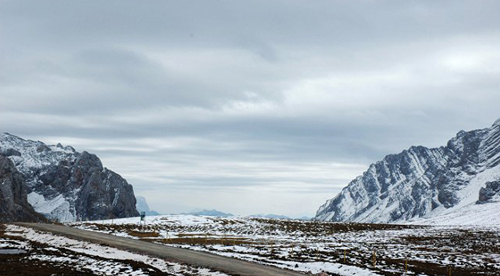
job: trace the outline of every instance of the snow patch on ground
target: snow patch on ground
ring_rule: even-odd
[[[162,215],[146,217],[146,222],[140,222],[140,217],[88,222],[70,223],[73,227],[137,239],[130,231],[155,233],[155,237],[147,238],[153,242],[225,256],[298,271],[316,273],[325,272],[343,276],[352,275],[362,276],[373,275],[384,275],[388,273],[404,273],[404,264],[405,260],[440,266],[444,269],[449,265],[457,267],[485,267],[488,271],[485,275],[498,275],[490,271],[500,269],[500,256],[496,248],[500,235],[500,224],[494,225],[446,226],[422,225],[422,221],[414,222],[419,225],[374,225],[307,221],[257,219],[238,217],[220,218],[185,215]],[[494,216],[494,204],[488,214],[490,222],[499,221]],[[374,269],[372,263],[372,255],[375,250],[379,261]],[[476,223],[474,213],[472,209],[469,218],[470,224]],[[433,274],[418,273],[410,266],[411,275],[431,275]],[[396,263],[386,263],[382,260],[396,260]],[[452,215],[445,222],[452,224]],[[486,204],[482,204],[473,208],[484,208]],[[478,245],[477,240],[481,240],[483,245]],[[491,249],[484,246],[491,243]],[[429,221],[425,224],[431,224],[435,222]],[[482,218],[488,219],[485,213]]]
[[[192,268],[185,265],[170,262],[160,259],[126,251],[111,247],[105,246],[83,241],[80,241],[48,233],[37,231],[29,228],[13,225],[6,225],[6,231],[12,236],[18,236],[31,241],[48,245],[57,248],[63,248],[78,253],[86,254],[79,256],[77,260],[63,257],[53,258],[47,259],[47,256],[39,255],[30,256],[31,258],[58,262],[71,262],[76,263],[101,275],[124,275],[122,276],[132,275],[137,276],[148,275],[147,271],[135,271],[129,266],[118,261],[123,260],[131,260],[143,263],[160,270],[166,272],[176,275],[185,275],[186,271],[192,271]],[[197,273],[191,272],[191,275],[206,276],[228,276],[227,274],[212,271],[202,268],[196,268]],[[96,256],[107,260],[97,260],[90,258],[85,255]]]

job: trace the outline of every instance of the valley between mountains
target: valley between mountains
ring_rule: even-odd
[[[0,135],[0,211],[1,215],[0,244],[1,275],[188,275],[212,276],[241,275],[222,264],[210,266],[203,260],[222,256],[226,260],[236,259],[255,265],[270,275],[291,275],[295,274],[373,276],[418,275],[424,276],[453,275],[467,276],[484,275],[497,276],[500,267],[500,119],[490,127],[471,131],[461,131],[444,146],[437,148],[415,146],[370,165],[366,172],[352,181],[337,195],[319,208],[314,220],[300,220],[241,217],[215,211],[201,214],[163,215],[150,211],[144,198],[137,200],[132,186],[118,174],[106,168],[95,154],[79,152],[70,146],[47,145],[42,142],[28,140],[6,133]],[[196,262],[179,259],[171,255],[162,257],[124,245],[106,244],[105,240],[87,240],[84,235],[68,237],[69,230],[60,232],[28,224],[14,224],[21,221],[62,223],[66,226],[142,242],[162,248],[184,249],[188,252],[203,252],[201,261]],[[146,206],[148,214],[144,220],[139,217],[138,206]]]

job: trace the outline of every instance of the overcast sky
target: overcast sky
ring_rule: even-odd
[[[274,213],[292,216],[313,216],[318,207],[366,169],[369,164],[414,145],[442,146],[459,131],[489,127],[500,115],[500,1],[234,1],[38,1],[0,1],[0,131],[51,144],[60,143],[97,154],[106,166],[125,177],[134,187],[136,194],[145,196],[153,209],[166,213],[184,212],[197,208],[213,208],[237,214]]]

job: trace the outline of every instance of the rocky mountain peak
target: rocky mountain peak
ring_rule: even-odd
[[[138,215],[135,205],[135,198],[132,186],[117,174],[104,168],[100,159],[95,155],[84,151],[80,153],[70,146],[64,146],[60,144],[53,146],[47,145],[39,141],[26,140],[7,133],[1,133],[0,138],[0,152],[10,159],[26,181],[28,193],[28,201],[36,211],[43,214],[47,217],[57,219],[61,221],[68,221],[136,216]]]
[[[83,151],[76,159],[75,164],[76,166],[87,167],[91,167],[96,168],[102,170],[103,166],[100,160],[96,155]]]
[[[328,201],[320,207],[316,215],[316,219],[331,221],[388,222],[408,221],[418,218],[425,218],[448,213],[472,204],[491,202],[497,200],[498,190],[497,184],[500,179],[500,134],[499,119],[491,128],[469,131],[461,131],[443,147],[437,148],[428,148],[421,146],[414,146],[397,154],[388,155],[383,160],[370,165],[367,171],[352,181],[334,198]]]

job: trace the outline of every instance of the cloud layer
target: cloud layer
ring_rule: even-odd
[[[193,208],[216,208],[240,214],[261,213],[280,213],[293,216],[312,215],[323,201],[333,196],[372,162],[413,145],[441,146],[459,130],[489,127],[499,116],[500,88],[500,4],[496,1],[412,1],[398,2],[362,1],[229,1],[222,1],[4,1],[0,1],[0,131],[53,143],[61,142],[98,154],[106,166],[125,176],[134,186],[137,193],[146,196],[154,208],[163,212],[188,211]]]

